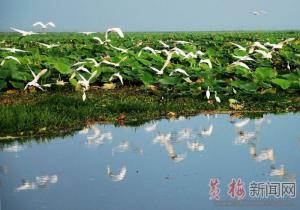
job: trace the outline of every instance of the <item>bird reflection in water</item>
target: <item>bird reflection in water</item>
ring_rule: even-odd
[[[123,181],[126,175],[127,171],[127,170],[126,166],[123,166],[119,172],[118,174],[113,174],[113,172],[112,172],[110,167],[108,164],[107,169],[107,174],[110,178],[112,181],[116,182]]]

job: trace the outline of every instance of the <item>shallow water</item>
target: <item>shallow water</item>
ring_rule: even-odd
[[[173,121],[163,120],[152,122],[140,127],[115,127],[111,125],[97,125],[83,130],[70,137],[58,138],[46,142],[29,141],[23,144],[14,143],[9,145],[2,144],[0,155],[0,187],[2,210],[69,209],[103,209],[108,210],[133,209],[223,209],[225,204],[220,202],[232,202],[227,205],[237,208],[247,206],[251,209],[300,209],[300,198],[287,196],[276,198],[271,196],[267,198],[263,197],[257,198],[250,197],[248,185],[251,181],[260,182],[296,183],[300,169],[298,161],[300,160],[300,115],[287,114],[285,115],[267,115],[260,119],[252,120],[242,119],[234,119],[227,115],[207,116],[202,115],[186,119],[182,118]],[[243,197],[235,191],[236,198],[230,198],[228,184],[234,179],[241,179],[245,193]],[[215,201],[210,191],[209,183],[212,178],[218,178],[220,183],[219,201]],[[242,202],[236,203],[240,197]]]

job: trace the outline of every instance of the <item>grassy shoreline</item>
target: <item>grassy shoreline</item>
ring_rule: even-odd
[[[277,113],[296,112],[300,111],[300,97],[298,93],[289,94],[285,93],[269,94],[259,94],[228,95],[222,96],[221,103],[217,103],[213,100],[208,102],[203,95],[188,96],[170,92],[151,91],[143,88],[130,87],[121,89],[109,90],[93,90],[89,92],[87,101],[83,102],[81,96],[81,92],[65,91],[44,92],[32,93],[25,92],[1,93],[0,98],[0,139],[4,140],[8,140],[13,137],[22,138],[27,138],[49,136],[58,136],[69,134],[86,126],[96,123],[110,123],[120,126],[124,125],[129,126],[136,126],[152,120],[166,118],[176,118],[180,116],[190,116],[203,113],[226,113],[243,117],[253,117],[260,116],[265,113]],[[230,106],[229,99],[236,99],[241,107]]]

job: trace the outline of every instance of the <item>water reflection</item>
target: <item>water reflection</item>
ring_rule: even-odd
[[[126,166],[123,166],[119,172],[120,173],[114,174],[113,173],[111,170],[110,166],[107,166],[107,175],[112,179],[110,180],[118,182],[121,181],[125,178],[127,171],[127,170]]]
[[[223,184],[235,176],[243,179],[259,181],[268,180],[279,180],[294,181],[300,170],[296,165],[300,155],[298,146],[300,116],[296,115],[279,116],[267,115],[257,119],[238,119],[232,116],[224,115],[209,115],[186,118],[182,117],[151,122],[136,128],[122,126],[116,127],[109,125],[94,125],[83,129],[76,135],[68,140],[57,139],[48,143],[38,144],[33,143],[29,146],[25,143],[2,144],[0,155],[0,179],[3,184],[0,189],[0,193],[8,194],[4,198],[7,204],[6,209],[19,209],[18,206],[7,208],[14,205],[13,199],[23,200],[15,192],[22,192],[32,199],[35,195],[45,196],[43,200],[58,199],[68,196],[66,192],[73,191],[83,198],[91,200],[85,209],[123,209],[123,206],[117,206],[116,201],[126,203],[124,209],[141,209],[127,203],[134,197],[143,204],[147,204],[150,210],[157,207],[152,203],[154,199],[161,203],[165,203],[164,210],[171,205],[172,209],[198,209],[202,206],[206,209],[214,209],[208,198],[208,192],[205,187],[211,177],[219,177]],[[29,200],[25,202],[32,202],[28,207],[20,209],[39,209],[41,207]],[[66,209],[84,209],[71,204],[71,197]],[[281,133],[282,125],[289,126],[289,132]],[[52,175],[41,175],[46,171],[53,171]],[[58,205],[48,209],[61,209]],[[20,154],[20,158],[14,158],[16,153]],[[23,177],[34,177],[27,180]],[[59,202],[68,202],[63,199]],[[46,197],[46,191],[50,197]],[[99,203],[93,202],[98,199]]]
[[[48,184],[56,184],[58,180],[58,176],[56,175],[46,175],[42,176],[39,176],[35,177],[35,181],[31,182],[24,179],[22,180],[22,184],[18,187],[16,189],[17,192],[21,191],[30,190],[34,190],[40,188],[46,188],[50,185]]]

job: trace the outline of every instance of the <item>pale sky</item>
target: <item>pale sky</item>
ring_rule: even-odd
[[[53,31],[103,31],[109,27],[120,27],[125,31],[205,31],[228,30],[277,30],[300,29],[300,0],[186,0],[182,1],[176,0],[0,0],[0,31],[9,31],[9,27],[14,27],[26,30],[32,30],[32,24],[37,21],[53,21],[57,26]],[[267,14],[259,16],[255,16],[249,12],[256,10],[265,10]]]

